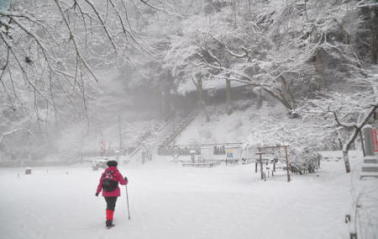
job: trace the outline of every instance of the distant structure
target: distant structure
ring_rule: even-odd
[[[369,125],[363,128],[363,139],[364,143],[363,146],[364,156],[362,165],[360,178],[370,177],[374,177],[378,178],[378,110],[373,115],[369,122]]]

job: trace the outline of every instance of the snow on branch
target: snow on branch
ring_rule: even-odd
[[[104,21],[99,13],[97,9],[94,5],[90,0],[84,0],[92,9],[95,14],[100,22],[108,38],[111,43],[111,44],[116,52],[117,52],[117,48],[113,40],[113,38],[110,33]],[[121,22],[122,27],[124,27],[123,22]],[[64,18],[63,14],[62,12],[62,17]],[[56,0],[54,1],[58,2]]]
[[[0,37],[6,45],[12,54],[16,61],[21,71],[22,71],[24,80],[26,81],[28,85],[30,85],[35,92],[36,92],[46,100],[49,101],[47,97],[41,92],[40,91],[30,80],[26,71],[24,67],[21,63],[18,56],[14,50],[14,49],[11,44],[6,38],[4,34],[1,31],[0,33]]]
[[[74,34],[68,21],[58,0],[54,0],[58,8],[62,18],[70,34],[70,38],[72,41],[77,55],[80,59],[83,64],[93,77],[97,82],[98,80],[98,79],[89,65],[82,55],[79,49],[79,47],[76,41],[75,34]]]
[[[148,0],[140,0],[140,2],[141,2],[145,5],[157,11],[160,11],[165,13],[171,15],[181,18],[183,18],[183,16],[175,12],[171,12],[165,9],[166,8],[161,8],[154,5],[150,4]]]

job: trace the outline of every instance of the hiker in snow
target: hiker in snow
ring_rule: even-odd
[[[108,169],[107,167],[103,173],[102,173],[97,189],[95,196],[98,196],[101,191],[105,199],[107,205],[106,210],[106,227],[110,228],[110,227],[114,226],[113,221],[113,217],[117,199],[120,195],[120,189],[118,185],[119,183],[122,185],[127,185],[128,182],[127,177],[123,177],[121,173],[118,171],[117,166],[118,165],[117,161],[111,160],[107,162]]]

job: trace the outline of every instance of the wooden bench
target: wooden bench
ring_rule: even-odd
[[[191,167],[213,167],[220,164],[218,163],[220,162],[198,162],[194,163],[183,163],[182,166],[186,167],[190,166]]]
[[[251,164],[255,162],[255,159],[243,159],[241,160],[242,164]]]
[[[227,159],[223,161],[227,164],[238,164],[239,162],[239,160],[237,159]]]

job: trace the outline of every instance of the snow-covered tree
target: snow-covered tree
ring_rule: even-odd
[[[338,135],[338,140],[342,149],[346,172],[349,173],[351,169],[348,155],[348,151],[350,150],[352,145],[361,134],[362,128],[371,120],[373,115],[378,110],[378,96],[377,91],[378,85],[378,81],[375,74],[376,68],[372,70],[367,70],[368,76],[367,78],[349,79],[348,84],[351,88],[349,92],[341,93],[334,91],[325,92],[316,99],[308,100],[301,110],[303,114],[310,115],[322,116],[326,125],[330,128],[333,128]]]

